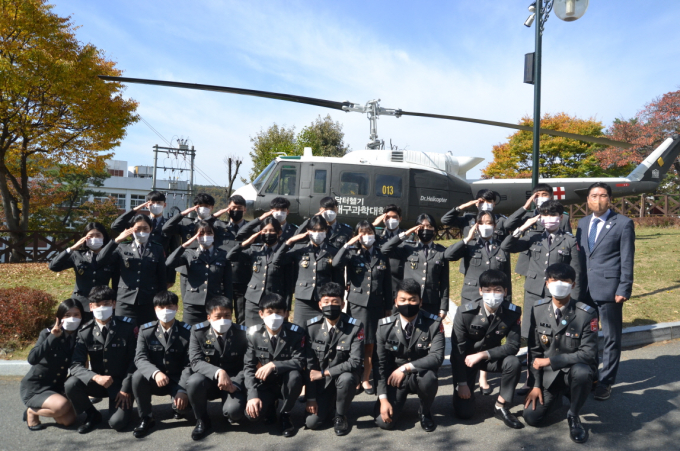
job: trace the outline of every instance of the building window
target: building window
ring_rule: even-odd
[[[146,202],[145,197],[145,195],[136,195],[132,194],[131,197],[131,202],[130,209],[136,208],[138,206]]]
[[[341,195],[362,196],[367,196],[369,193],[369,177],[367,173],[345,172],[341,173],[340,187]]]
[[[327,170],[315,170],[314,181],[313,193],[318,194],[325,194],[326,192],[327,174]]]
[[[108,169],[108,173],[112,176],[117,177],[124,177],[124,172],[123,170],[113,169]]]
[[[396,198],[401,197],[402,193],[402,178],[398,176],[380,174],[376,176],[376,182],[375,187],[376,196],[381,197],[391,197]]]
[[[98,197],[94,199],[105,201],[111,198],[113,199],[119,209],[125,209],[126,205],[126,198],[125,194],[121,194],[113,193],[109,194],[104,197]]]

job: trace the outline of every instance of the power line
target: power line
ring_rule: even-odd
[[[141,116],[139,116],[142,122],[146,125],[169,146],[172,147],[172,144],[164,137],[140,115]]]

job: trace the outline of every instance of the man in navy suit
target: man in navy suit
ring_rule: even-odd
[[[605,183],[597,182],[589,186],[587,199],[588,207],[593,213],[583,218],[579,221],[576,235],[583,261],[582,268],[585,268],[586,295],[583,300],[597,307],[604,338],[604,346],[602,360],[602,368],[599,374],[599,379],[594,395],[595,400],[607,400],[610,396],[612,386],[615,382],[620,360],[622,329],[622,304],[630,298],[632,289],[635,245],[635,234],[632,220],[609,209],[612,196],[611,187]]]

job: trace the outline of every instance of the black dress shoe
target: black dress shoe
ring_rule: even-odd
[[[301,403],[306,403],[306,396],[304,395],[302,395],[298,397],[298,402]]]
[[[77,429],[78,433],[85,434],[91,432],[97,424],[98,424],[102,421],[102,417],[99,411],[95,410],[92,414],[87,416],[84,423]]]
[[[526,396],[531,390],[531,388],[529,387],[523,387],[519,389],[516,389],[515,391],[516,395],[521,396]]]
[[[39,422],[38,424],[33,426],[27,425],[28,429],[31,431],[37,431],[41,430],[45,428],[45,427],[46,426]],[[26,422],[27,422],[27,410],[25,410],[23,414],[23,421]]]
[[[295,429],[293,424],[290,419],[289,414],[281,413],[280,418],[280,424],[282,433],[284,437],[292,437],[295,433]]]
[[[570,437],[574,442],[579,443],[585,443],[588,439],[588,433],[581,423],[579,416],[568,416],[568,422],[570,430]]]
[[[479,390],[480,388],[480,393],[485,396],[491,395],[493,391],[493,388],[489,386],[488,388],[482,388],[480,385]]]
[[[133,431],[133,436],[137,438],[142,438],[146,436],[149,432],[155,425],[155,421],[153,417],[149,416],[142,418],[140,423]]]
[[[198,419],[195,427],[191,434],[191,438],[196,441],[204,438],[210,430],[212,426],[211,421],[207,418],[202,419]]]
[[[93,404],[97,404],[101,402],[102,400],[102,398],[96,397],[90,397],[90,402]]]
[[[520,429],[525,426],[518,420],[516,416],[509,412],[504,406],[500,408],[495,408],[495,417],[503,421],[505,424],[507,426],[514,429]]]
[[[420,413],[420,423],[423,430],[427,432],[431,432],[435,430],[436,429],[436,425],[433,420],[430,413],[426,414],[424,414]]]
[[[611,395],[611,385],[606,385],[599,383],[596,387],[594,391],[594,398],[595,400],[599,400],[601,401],[609,399]]]
[[[183,419],[184,417],[184,415],[176,411],[174,411],[173,415],[173,419],[178,420]]]
[[[363,391],[368,395],[375,395],[376,393],[375,387],[371,386],[370,388],[365,388],[362,384]]]
[[[347,419],[345,415],[336,415],[333,420],[334,426],[334,431],[337,436],[343,436],[349,433],[350,430]]]

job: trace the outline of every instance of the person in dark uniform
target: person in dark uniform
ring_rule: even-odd
[[[76,282],[71,297],[80,303],[83,311],[83,322],[87,322],[92,319],[92,314],[89,310],[89,303],[88,296],[93,286],[108,285],[114,278],[114,289],[116,289],[118,281],[118,276],[114,268],[110,265],[102,265],[97,263],[97,256],[101,250],[110,240],[107,232],[103,225],[97,222],[89,222],[84,229],[84,236],[72,246],[59,254],[49,263],[49,270],[56,272],[60,272],[70,268],[74,269]]]
[[[306,385],[307,401],[306,411],[310,414],[306,420],[306,427],[313,430],[319,428],[328,418],[335,408],[335,415],[333,421],[335,434],[339,436],[346,435],[350,430],[346,415],[355,395],[361,365],[364,355],[364,332],[362,323],[342,312],[345,307],[343,286],[332,281],[319,288],[319,306],[323,314],[307,322],[309,356],[307,366],[309,370],[309,379]]]
[[[163,232],[163,228],[166,222],[163,212],[166,207],[166,196],[162,192],[156,191],[151,191],[146,196],[146,201],[143,203],[119,216],[111,225],[111,232],[121,233],[128,227],[132,218],[138,214],[142,214],[142,210],[148,209],[151,222],[151,233],[148,240],[163,245],[164,254],[166,258],[182,243],[178,235]],[[167,273],[168,289],[176,282],[176,273],[174,268],[168,268]]]
[[[262,221],[266,218],[270,216],[279,221],[282,228],[282,233],[279,239],[280,243],[282,244],[295,235],[298,229],[297,225],[287,222],[287,218],[289,213],[290,201],[283,197],[276,197],[270,201],[270,210],[264,213],[259,217],[248,223],[246,227],[241,228],[237,237],[237,241],[243,241],[250,237],[252,234],[257,232],[261,229]]]
[[[82,326],[78,333],[70,370],[71,375],[65,383],[65,392],[78,415],[84,411],[87,415],[85,421],[78,429],[79,433],[84,434],[93,430],[102,420],[101,414],[92,404],[88,396],[103,398],[109,398],[109,424],[112,429],[121,432],[128,423],[132,412],[133,398],[131,393],[132,375],[135,370],[135,346],[136,342],[134,321],[130,318],[112,316],[116,305],[116,295],[111,288],[104,286],[94,287],[90,295],[90,307],[95,319]]]
[[[421,291],[422,308],[428,312],[442,317],[446,317],[449,307],[449,263],[444,257],[445,248],[438,244],[434,243],[437,231],[437,224],[435,218],[428,214],[420,214],[416,221],[416,226],[391,239],[381,246],[382,253],[389,258],[396,258],[404,263],[404,278],[415,279],[421,286]],[[413,233],[417,233],[420,243],[405,240]]]
[[[309,228],[308,232],[291,237],[279,248],[274,256],[273,264],[282,268],[292,266],[296,267],[297,277],[294,283],[295,306],[293,323],[303,325],[309,320],[319,315],[319,288],[329,282],[335,282],[344,287],[344,269],[333,265],[333,260],[338,250],[319,237],[327,233],[328,226],[325,220],[319,216],[314,216],[308,223]],[[300,242],[312,234],[315,236],[306,242]]]
[[[430,411],[438,390],[438,371],[443,362],[445,353],[444,330],[440,318],[421,309],[422,304],[420,284],[412,279],[405,279],[399,285],[395,302],[397,313],[382,319],[377,332],[377,347],[379,380],[378,389],[379,400],[376,406],[375,421],[380,428],[389,430],[393,429],[404,407],[408,394],[418,394],[420,401],[419,415],[421,426],[426,432],[432,432],[436,427]]]
[[[208,400],[220,398],[222,402],[222,414],[231,422],[238,422],[243,419],[247,396],[244,380],[244,359],[248,346],[245,327],[232,323],[233,302],[227,297],[219,296],[209,299],[206,304],[207,316],[205,321],[194,326],[192,331],[189,355],[192,372],[188,382],[188,394],[197,422],[192,434],[192,439],[201,440],[213,426],[207,412]]]
[[[381,246],[394,237],[406,231],[400,228],[400,224],[402,217],[402,208],[394,204],[388,204],[384,209],[384,214],[377,217],[373,223],[374,227],[378,227],[383,222],[385,226],[382,232],[377,236],[378,246]],[[404,262],[397,258],[390,258],[390,266],[392,278],[392,294],[390,302],[396,297],[396,288],[399,281],[403,280],[404,268]]]
[[[156,423],[152,413],[152,396],[171,396],[175,420],[189,413],[189,405],[186,386],[190,371],[189,357],[188,352],[191,326],[175,319],[179,301],[177,295],[168,291],[163,291],[154,296],[154,309],[158,320],[141,325],[138,335],[135,360],[136,370],[132,377],[132,390],[137,404],[141,422],[132,433],[137,439],[146,436]]]
[[[320,200],[320,209],[314,216],[320,215],[325,219],[328,224],[329,228],[326,238],[329,244],[336,248],[340,249],[353,235],[353,230],[348,224],[337,222],[337,215],[339,204],[333,197],[325,197]],[[311,218],[302,223],[295,234],[305,233],[308,229],[308,224]]]
[[[246,255],[252,268],[252,275],[246,293],[245,326],[249,327],[262,322],[259,312],[259,303],[264,294],[275,293],[283,296],[285,300],[289,295],[288,288],[290,284],[285,279],[286,272],[280,267],[274,264],[273,257],[279,245],[278,239],[282,231],[279,222],[272,217],[268,217],[263,220],[261,230],[253,235],[245,241],[234,246],[226,256],[231,262],[240,259],[242,255]],[[262,240],[263,244],[253,244],[258,238]]]
[[[597,369],[598,361],[598,321],[596,309],[570,298],[570,294],[575,284],[576,276],[574,269],[565,263],[557,263],[546,268],[547,284],[551,297],[536,302],[532,307],[531,326],[528,343],[531,360],[532,389],[526,397],[523,417],[528,425],[539,426],[549,414],[561,405],[562,396],[566,394],[571,401],[567,415],[571,438],[575,443],[584,443],[588,438],[588,433],[580,421],[579,413],[588,398]]]
[[[477,371],[482,370],[493,373],[501,373],[501,382],[500,393],[495,406],[495,416],[500,419],[510,428],[521,429],[524,425],[509,411],[513,400],[515,387],[520,379],[521,365],[516,355],[520,346],[520,331],[521,309],[506,300],[508,289],[510,283],[506,273],[498,270],[486,270],[479,277],[479,292],[482,299],[464,304],[456,311],[451,338],[451,359],[454,387],[453,404],[457,418],[470,419],[474,415],[475,407],[474,387]]]
[[[375,387],[371,383],[371,374],[374,364],[373,360],[378,322],[381,318],[390,315],[393,302],[391,297],[392,291],[392,283],[389,260],[380,250],[376,244],[375,230],[372,224],[365,220],[358,223],[356,227],[356,235],[340,249],[333,262],[334,267],[341,268],[347,268],[349,291],[347,298],[349,303],[348,312],[351,317],[355,318],[364,325],[365,338],[364,343],[364,369],[362,379],[362,386],[368,395],[375,395]]]
[[[212,214],[216,218],[220,218],[223,214],[228,214],[229,220],[228,222],[222,222],[225,226],[227,230],[231,235],[227,235],[227,240],[234,240],[241,229],[244,226],[248,223],[243,217],[247,207],[245,199],[240,195],[234,195],[229,198],[229,203],[227,207]]]
[[[83,310],[80,302],[72,298],[64,300],[58,307],[56,313],[56,320],[53,327],[41,331],[37,343],[29,353],[27,361],[32,366],[22,380],[20,386],[21,397],[27,409],[24,413],[24,419],[27,423],[29,430],[36,431],[45,428],[38,418],[41,416],[54,418],[55,422],[64,426],[70,426],[76,421],[76,415],[71,403],[64,395],[64,383],[67,377],[76,341],[77,333],[82,322]]]
[[[286,437],[292,437],[295,433],[295,428],[289,416],[302,389],[304,382],[303,374],[306,369],[306,350],[305,345],[306,333],[305,329],[292,323],[284,322],[284,318],[288,316],[287,306],[284,298],[276,293],[263,295],[259,307],[259,313],[264,323],[250,327],[248,331],[248,349],[244,359],[245,383],[248,394],[248,401],[246,407],[246,416],[252,421],[258,421],[264,417],[275,416],[275,400],[282,399],[279,408],[280,416],[279,420],[282,433]]]
[[[232,300],[232,270],[231,263],[227,257],[227,251],[214,245],[215,232],[208,222],[202,221],[198,224],[196,235],[184,243],[167,258],[166,265],[172,268],[184,266],[186,270],[185,292],[181,293],[184,310],[183,315],[184,322],[190,326],[205,321],[206,315],[205,306],[207,299],[217,296],[224,296]],[[199,242],[199,247],[194,249],[190,248],[194,242]]]
[[[132,318],[135,324],[139,325],[152,321],[156,318],[153,306],[153,298],[158,292],[167,290],[167,276],[164,251],[162,245],[149,241],[151,226],[151,221],[146,215],[137,215],[131,221],[131,227],[122,232],[116,239],[109,242],[96,257],[98,265],[110,265],[121,274],[118,286],[116,309],[116,315]],[[135,237],[132,243],[121,243],[131,236]]]

